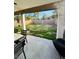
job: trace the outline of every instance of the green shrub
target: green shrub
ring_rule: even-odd
[[[22,28],[19,24],[18,26],[14,28],[14,33],[16,33],[21,32]]]
[[[17,33],[18,32],[18,28],[16,26],[14,29],[14,33]]]

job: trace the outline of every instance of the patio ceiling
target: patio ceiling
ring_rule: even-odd
[[[62,1],[60,0],[15,0],[14,10],[15,14],[22,13],[28,12],[26,13],[31,12],[38,11],[42,10],[41,11],[43,10],[55,8],[54,4],[53,3],[58,1]]]

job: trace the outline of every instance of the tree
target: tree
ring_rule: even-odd
[[[52,18],[57,18],[58,16],[58,14],[56,10],[53,10],[55,11],[51,13],[53,13]]]
[[[39,12],[34,12],[34,17],[37,19],[39,19]]]

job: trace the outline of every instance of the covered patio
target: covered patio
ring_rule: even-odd
[[[35,0],[37,1],[33,0],[15,0],[15,1],[14,5],[15,3],[14,10],[14,15],[22,15],[23,17],[22,21],[23,19],[23,30],[27,30],[25,26],[25,13],[34,12],[43,11],[51,9],[56,9],[56,10],[58,13],[57,30],[57,33],[56,38],[63,38],[63,35],[65,27],[64,11],[64,0],[43,0],[45,1],[41,0]],[[54,45],[52,40],[47,40],[47,39],[34,36],[30,35],[27,35],[26,38],[28,42],[24,42],[26,43],[24,47],[25,55],[26,55],[26,59],[64,59],[64,58],[60,56],[60,55],[57,51]],[[15,40],[16,40],[22,36],[24,35],[18,34],[14,34]],[[23,53],[21,53],[18,57],[17,59],[24,59]]]

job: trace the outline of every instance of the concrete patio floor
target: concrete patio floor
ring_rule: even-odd
[[[52,40],[49,40],[42,38],[29,35],[27,35],[28,44],[27,42],[24,49],[25,50],[26,58],[29,59],[60,59],[60,57],[53,44]],[[24,59],[24,57],[22,53],[17,59]]]

